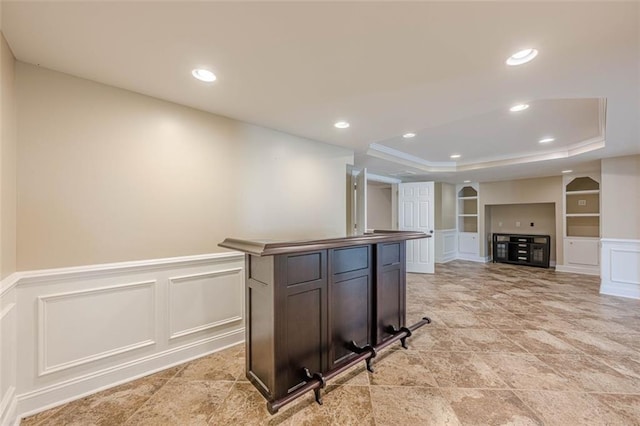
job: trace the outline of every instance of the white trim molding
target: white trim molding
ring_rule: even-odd
[[[640,299],[640,240],[631,239],[627,240],[623,239],[601,239],[601,265],[602,269],[600,293],[610,295],[636,299]]]
[[[593,275],[595,276],[600,275],[600,272],[590,267],[585,267],[566,265],[556,265],[555,268],[556,272],[569,273],[588,275]]]
[[[447,229],[445,230],[435,230],[434,234],[435,252],[435,263],[446,263],[455,260],[456,258],[458,248],[457,245],[457,229]]]
[[[0,307],[0,321],[15,328],[14,336],[2,335],[0,360],[11,362],[19,380],[10,380],[11,390],[0,396],[0,424],[18,424],[20,418],[220,350],[244,342],[244,255],[238,251],[212,254],[33,271],[17,272],[1,282],[3,303]]]

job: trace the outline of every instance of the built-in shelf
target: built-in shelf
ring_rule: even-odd
[[[600,190],[589,190],[571,191],[567,190],[566,193],[568,195],[580,195],[595,194],[599,194]]]
[[[600,227],[600,179],[597,174],[578,176],[563,176],[564,190],[564,204],[563,208],[564,218],[564,267],[576,272],[595,274],[599,273],[599,243],[601,232]]]
[[[599,238],[600,234],[600,184],[594,177],[586,176],[568,177],[565,183],[565,201],[564,205],[565,237],[586,237]]]
[[[475,258],[479,253],[478,222],[478,203],[479,202],[478,183],[462,184],[457,187],[457,212],[458,224],[457,228],[459,233],[458,238],[458,252]]]

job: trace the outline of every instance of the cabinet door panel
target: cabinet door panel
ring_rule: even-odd
[[[338,282],[333,282],[330,289],[331,297],[329,308],[331,313],[331,358],[332,366],[354,354],[348,347],[349,342],[354,341],[360,346],[370,343],[370,319],[371,299],[370,290],[371,284],[369,271],[365,275]]]
[[[287,361],[285,373],[287,378],[286,383],[287,392],[304,382],[303,368],[308,368],[312,373],[322,371],[322,301],[323,294],[319,287],[288,296],[286,312],[286,357]]]
[[[477,255],[479,249],[478,245],[477,234],[473,233],[459,233],[459,252],[461,253],[472,254]]]
[[[566,262],[570,265],[576,265],[599,266],[599,240],[589,240],[567,239],[565,244],[567,256]]]

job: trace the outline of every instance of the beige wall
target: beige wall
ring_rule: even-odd
[[[206,253],[221,251],[216,245],[227,236],[261,238],[294,238],[321,237],[344,234],[346,213],[345,166],[353,161],[353,151],[312,141],[25,64],[17,63],[18,116],[18,269],[23,270]]]
[[[436,230],[441,230],[456,229],[456,194],[455,185],[439,182],[434,183],[435,211],[435,216],[434,221]]]
[[[11,51],[2,33],[0,33],[0,155],[0,280],[16,271],[16,150],[17,136],[16,131],[15,76],[14,72],[15,60]]]
[[[603,159],[601,163],[601,204],[602,238],[640,239],[640,155]]]
[[[488,227],[485,229],[487,233],[507,233],[547,235],[551,236],[550,260],[555,261],[556,222],[555,213],[555,205],[552,203],[541,203],[539,204],[512,204],[487,206],[486,213],[490,221]],[[529,225],[534,222],[534,227]],[[516,226],[519,221],[520,227]]]
[[[393,229],[392,220],[392,192],[391,185],[368,182],[367,185],[367,228],[372,229]]]
[[[480,236],[484,238],[484,243],[480,246],[480,256],[487,256],[487,242],[490,237],[491,230],[487,229],[489,221],[485,224],[486,206],[490,206],[506,204],[525,204],[554,203],[555,215],[555,235],[559,237],[555,239],[555,257],[557,264],[563,264],[562,211],[562,176],[483,183],[480,184],[479,193]],[[521,228],[526,233],[530,227]]]

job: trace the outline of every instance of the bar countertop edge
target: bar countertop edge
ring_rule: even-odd
[[[235,250],[259,256],[265,256],[298,252],[302,252],[367,244],[372,244],[397,241],[427,238],[432,236],[423,232],[411,231],[379,230],[374,231],[363,235],[359,235],[337,238],[330,238],[314,240],[286,241],[272,241],[246,240],[234,238],[227,238],[222,242],[218,244],[218,246]]]

